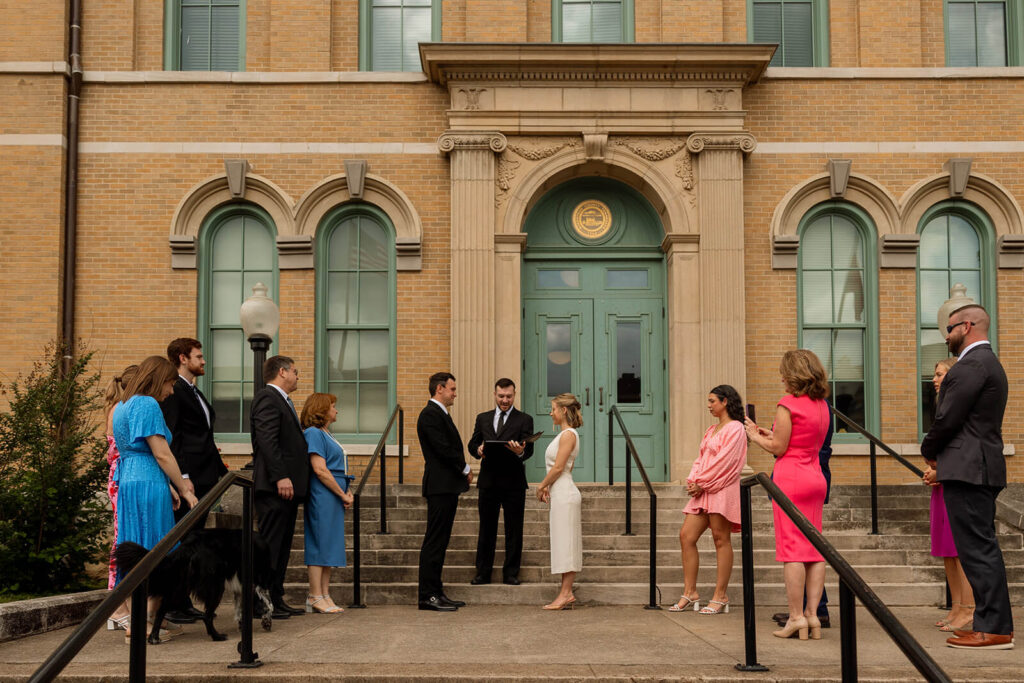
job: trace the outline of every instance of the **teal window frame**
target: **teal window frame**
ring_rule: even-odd
[[[181,23],[181,0],[164,0],[164,71],[181,71],[181,49],[180,45]],[[239,0],[239,34],[238,38],[239,46],[238,63],[236,71],[245,71],[246,41],[247,0]]]
[[[804,329],[864,329],[863,363],[864,381],[865,428],[876,435],[880,433],[880,384],[879,341],[877,231],[871,218],[864,210],[854,204],[838,201],[827,201],[812,207],[801,219],[797,230],[802,242],[805,230],[815,221],[823,216],[835,214],[850,220],[860,233],[863,249],[864,300],[865,321],[863,326],[849,323],[805,324],[804,317],[803,284],[805,250],[801,247],[798,251],[797,290],[797,309],[798,345],[804,349]],[[862,435],[841,432],[842,425],[837,424],[832,443],[867,443]],[[835,383],[830,373],[830,403],[835,399],[831,392]]]
[[[622,40],[606,44],[612,44],[616,42],[631,43],[635,42],[635,23],[634,0],[621,0],[622,26]],[[563,43],[563,27],[562,0],[552,0],[551,7],[551,29],[552,43]]]
[[[800,66],[828,67],[830,63],[830,9],[828,0],[809,0],[811,5],[812,31],[811,43],[813,64]],[[754,3],[761,4],[758,0],[746,0],[747,8],[747,38],[749,43],[754,43]],[[779,46],[770,64],[773,68],[785,65],[776,61],[776,59],[784,60],[784,44],[780,41]],[[783,5],[797,0],[772,0],[763,4],[775,4]],[[808,0],[799,0],[800,4],[807,4]]]
[[[270,236],[272,261],[273,282],[265,283],[270,287],[271,299],[279,301],[279,271],[276,244],[277,227],[270,215],[258,205],[243,203],[226,204],[211,212],[203,222],[200,232],[200,248],[198,261],[197,308],[197,336],[203,347],[204,355],[207,361],[208,372],[197,379],[197,384],[212,403],[214,398],[213,383],[219,381],[214,376],[213,360],[215,352],[214,331],[224,329],[241,329],[240,320],[237,326],[216,325],[211,322],[212,306],[213,242],[219,228],[238,215],[255,219],[266,228]],[[246,425],[246,413],[245,384],[252,384],[253,376],[246,377],[246,371],[252,372],[252,353],[243,337],[241,362],[242,376],[238,382],[242,387],[241,426]],[[215,439],[225,442],[247,442],[251,439],[248,431],[215,431]],[[268,355],[276,353],[276,340],[273,340]],[[214,427],[223,426],[223,422],[218,421]]]
[[[396,230],[385,212],[371,204],[358,203],[345,205],[328,212],[321,221],[317,231],[316,290],[315,318],[316,322],[316,365],[315,382],[316,392],[331,393],[329,386],[328,369],[330,365],[328,336],[330,331],[339,330],[388,329],[389,335],[387,396],[387,410],[392,409],[397,401],[397,276],[395,244]],[[386,235],[388,261],[387,265],[389,313],[385,324],[328,324],[327,308],[329,301],[329,252],[331,236],[347,219],[358,216],[371,219],[382,227]],[[375,432],[334,432],[338,438],[350,443],[377,443],[385,425],[381,423],[381,429]],[[342,405],[342,398],[338,396],[338,411],[359,411],[359,405]],[[389,443],[396,439],[393,432],[389,437]]]
[[[975,204],[960,200],[951,200],[939,203],[929,208],[922,216],[918,223],[917,234],[921,235],[926,227],[935,219],[947,215],[954,215],[963,219],[974,228],[979,240],[980,264],[980,303],[990,315],[989,337],[994,350],[998,351],[997,298],[995,244],[995,232],[989,216]],[[922,368],[923,353],[922,334],[925,329],[937,329],[936,312],[930,317],[923,317],[921,309],[921,252],[919,247],[915,275],[916,289],[915,306],[916,312],[917,380],[918,432],[922,439],[925,433],[924,414],[924,382],[933,375],[933,368]],[[953,269],[947,265],[946,270],[968,270],[964,268]],[[926,270],[942,270],[937,268],[929,268]]]
[[[1024,65],[1024,0],[1003,0],[1005,11],[1006,66],[1019,66]],[[946,66],[950,66],[950,48],[951,44],[950,35],[950,21],[949,8],[950,0],[943,0],[944,37],[945,61]],[[989,0],[955,0],[955,2],[966,4],[982,4]],[[977,34],[977,24],[975,24],[975,31]]]
[[[372,8],[373,0],[359,0],[359,55],[359,71],[375,71],[372,61],[372,41],[373,37],[372,14]],[[442,37],[441,29],[442,23],[442,0],[431,0],[431,42],[440,42]],[[410,70],[411,72],[420,71],[422,67]]]

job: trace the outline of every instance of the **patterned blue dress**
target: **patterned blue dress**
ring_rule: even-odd
[[[328,489],[314,474],[310,479],[308,496],[304,506],[305,565],[310,566],[347,567],[344,530],[345,512],[342,500]],[[341,446],[321,429],[312,427],[303,430],[309,453],[319,455],[325,459],[327,467],[342,490],[346,492],[353,477],[346,474],[347,458]]]
[[[136,395],[114,407],[112,421],[112,431],[120,456],[115,476],[118,486],[117,542],[132,541],[150,550],[175,526],[168,477],[160,467],[145,438],[160,434],[170,443],[172,437],[157,401],[150,396]]]

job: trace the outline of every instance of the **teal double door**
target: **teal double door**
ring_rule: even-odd
[[[617,406],[652,481],[667,479],[666,429],[667,425],[663,260],[600,260],[569,261],[541,260],[524,262],[522,409],[533,416],[537,430],[546,430],[526,468],[530,481],[540,481],[545,473],[544,451],[556,433],[549,415],[551,398],[567,391],[576,395],[582,406],[581,450],[572,473],[577,481],[608,481],[609,408]],[[624,481],[625,450],[621,430],[614,425],[614,480]]]

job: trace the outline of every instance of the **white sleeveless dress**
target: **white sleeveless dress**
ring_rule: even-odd
[[[576,442],[562,474],[550,487],[550,538],[551,572],[555,574],[581,571],[582,565],[581,495],[572,478],[571,470],[580,448],[580,438],[575,429],[566,427],[554,438],[545,451],[545,460],[547,471],[551,470],[556,460],[560,439],[565,433],[570,431],[576,435]]]

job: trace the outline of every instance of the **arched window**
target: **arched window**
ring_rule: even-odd
[[[993,277],[992,238],[987,216],[973,205],[961,200],[937,204],[925,213],[919,224],[920,237],[917,278],[918,306],[918,366],[920,378],[919,415],[921,433],[927,432],[933,422],[935,411],[935,394],[932,382],[935,363],[950,355],[944,341],[946,331],[938,328],[937,311],[949,297],[951,287],[958,282],[967,288],[966,295],[985,306],[992,316],[991,338],[995,340],[995,288]]]
[[[199,380],[216,413],[215,431],[220,439],[241,441],[249,432],[249,406],[253,393],[253,353],[244,337],[239,318],[241,303],[252,294],[252,287],[258,282],[266,284],[270,298],[278,301],[278,273],[274,221],[261,209],[252,205],[235,204],[223,207],[210,214],[203,227],[199,274],[198,329],[207,363],[205,376]]]
[[[798,298],[800,346],[815,351],[829,375],[832,405],[869,430],[877,433],[879,422],[877,292],[877,271],[874,245],[875,235],[873,225],[868,215],[853,205],[840,202],[827,202],[812,209],[801,222],[798,267]],[[849,429],[838,420],[835,426],[838,442]]]
[[[372,205],[348,205],[325,216],[318,233],[317,306],[317,387],[337,397],[338,417],[332,430],[351,440],[375,441],[380,436],[395,401],[394,374],[396,348],[395,329],[395,242],[394,231],[386,215]]]

